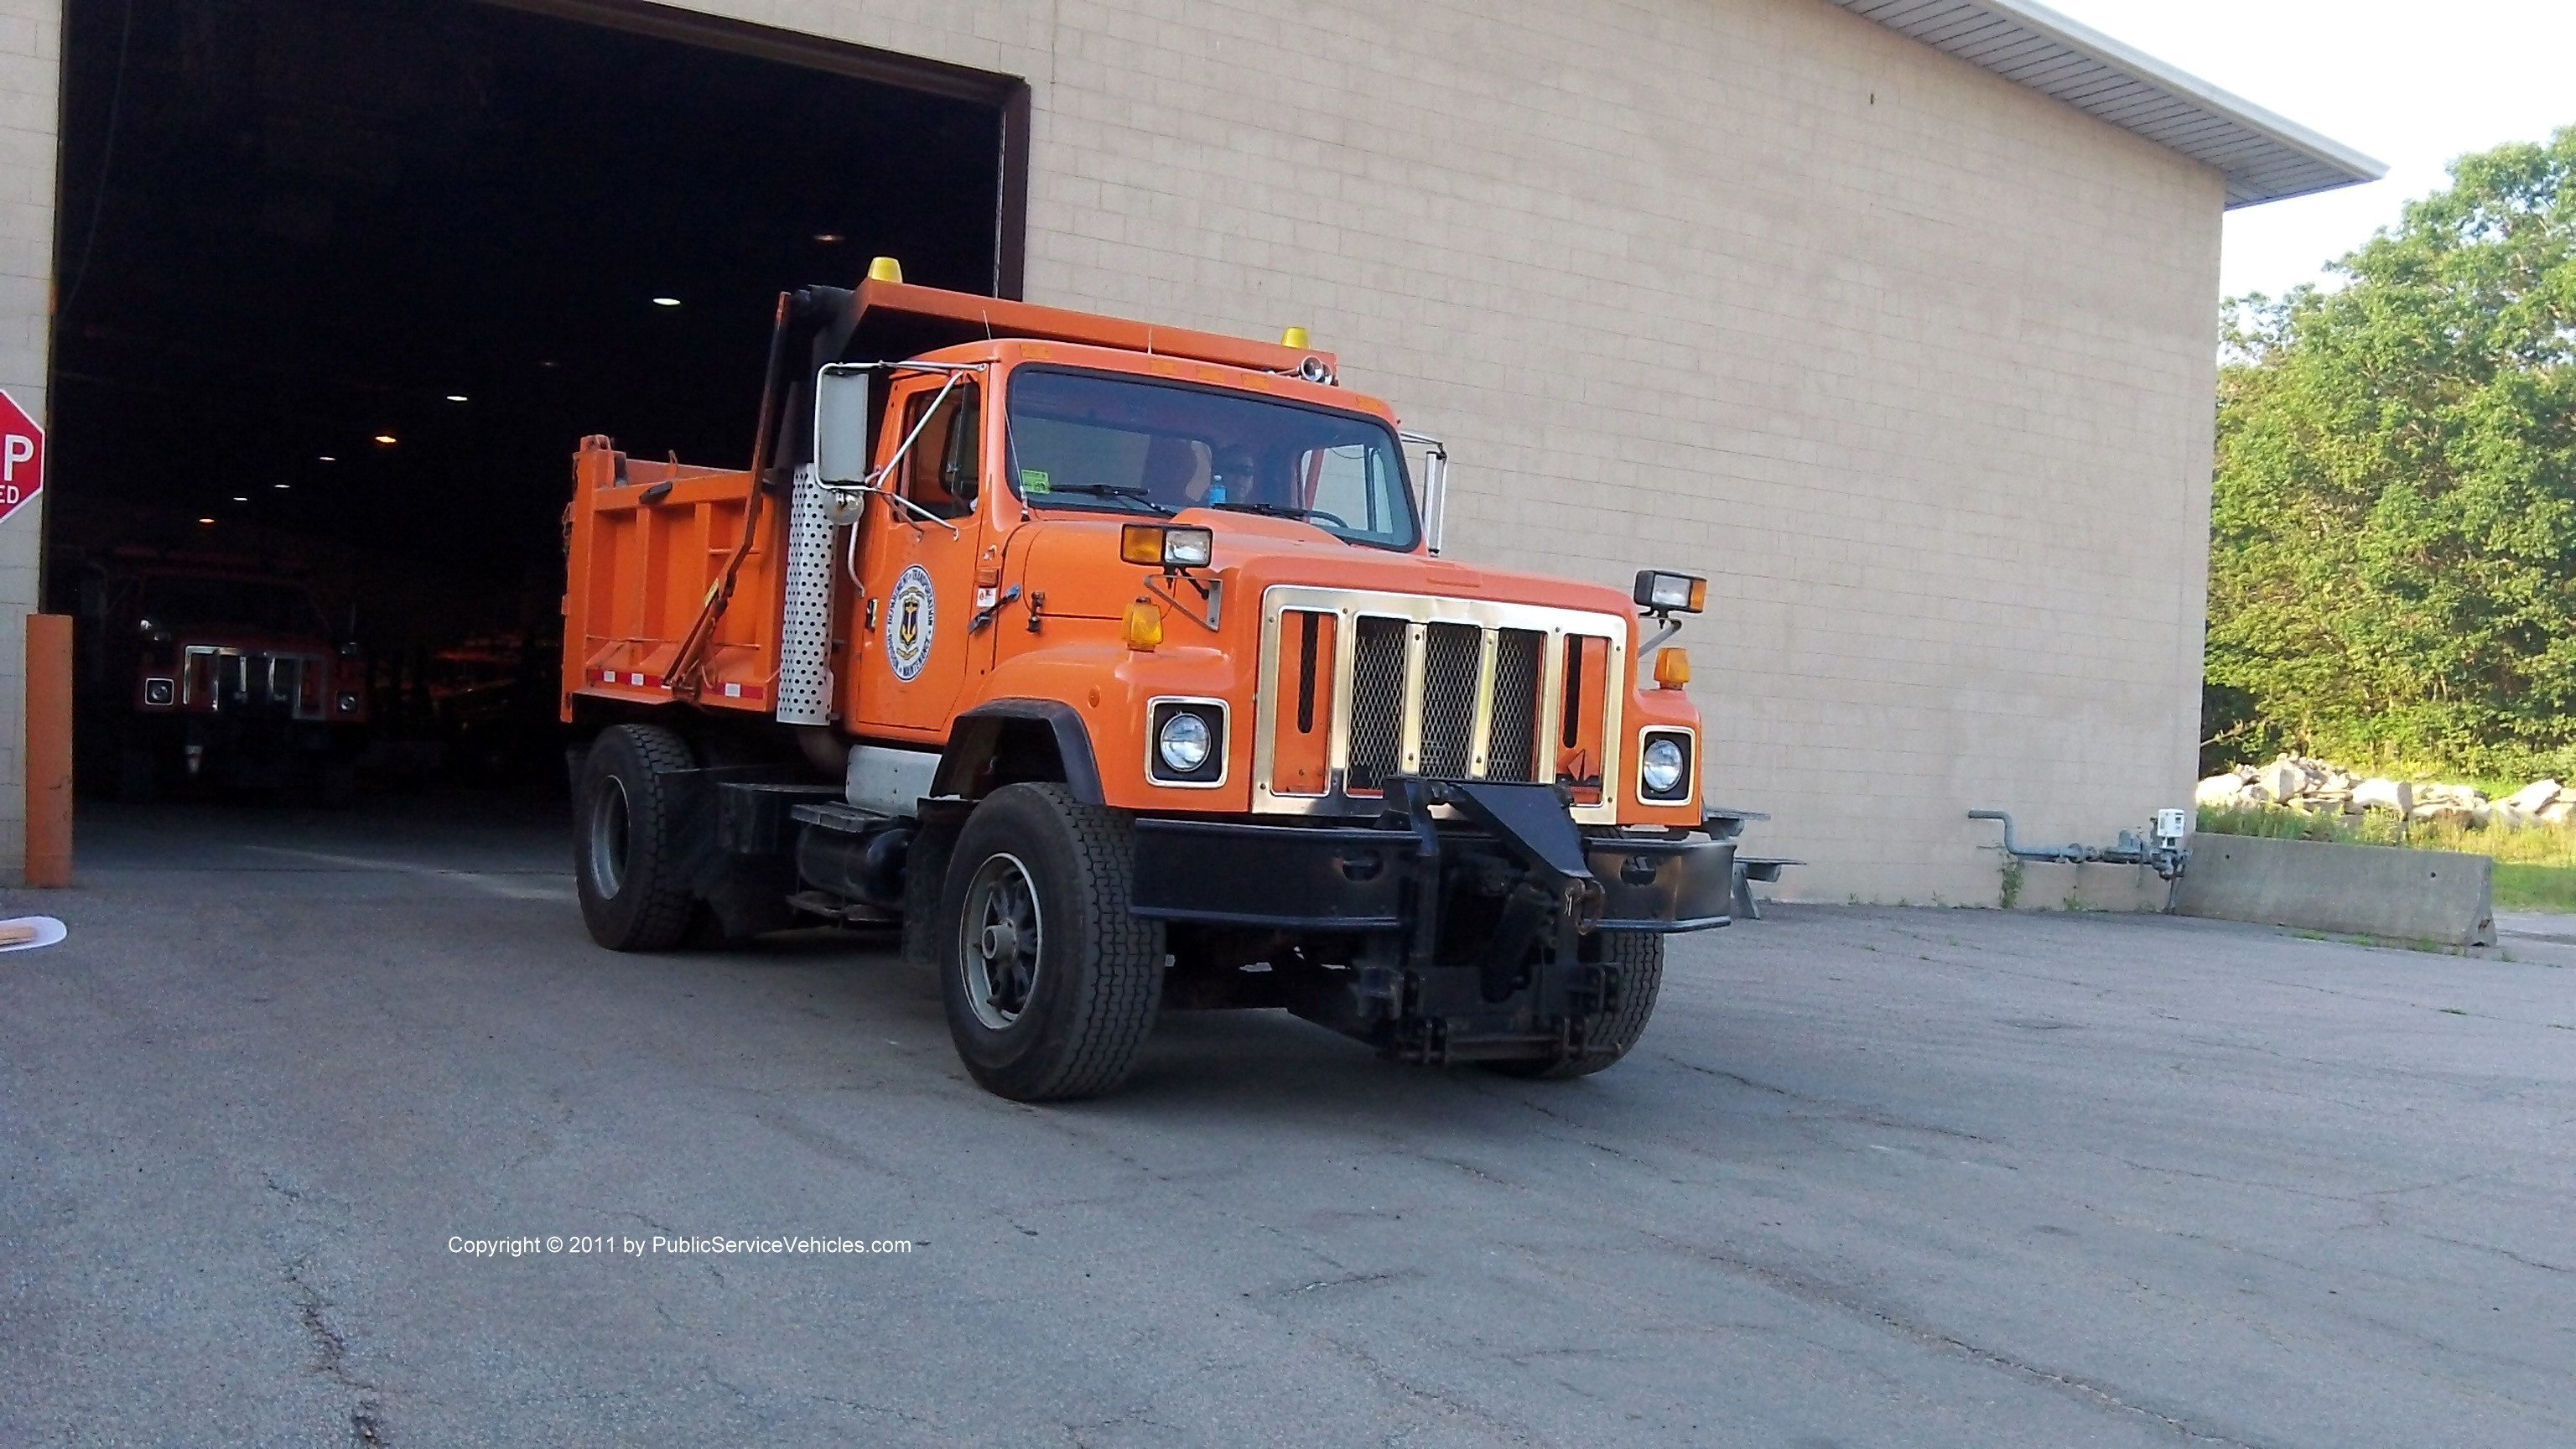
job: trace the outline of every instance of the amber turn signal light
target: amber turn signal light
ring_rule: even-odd
[[[1122,622],[1124,641],[1131,650],[1150,652],[1159,646],[1164,635],[1161,610],[1148,600],[1139,599],[1127,605]]]
[[[1668,647],[1658,651],[1652,675],[1658,686],[1664,689],[1681,689],[1690,682],[1691,670],[1686,650],[1679,647]]]
[[[1212,531],[1205,528],[1144,524],[1129,524],[1122,527],[1120,551],[1122,560],[1131,564],[1169,568],[1189,568],[1209,565],[1212,557]]]

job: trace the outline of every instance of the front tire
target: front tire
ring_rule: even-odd
[[[1597,933],[1601,964],[1619,973],[1617,1001],[1613,1009],[1588,1018],[1583,1048],[1571,1053],[1542,1058],[1487,1063],[1490,1068],[1506,1075],[1539,1080],[1564,1080],[1590,1075],[1615,1064],[1633,1048],[1651,1018],[1659,992],[1665,953],[1665,935],[1652,932],[1619,931]]]
[[[1104,1093],[1120,1085],[1132,1068],[1159,1009],[1164,944],[1161,926],[1130,914],[1133,837],[1127,817],[1106,807],[1081,803],[1061,784],[1013,784],[996,791],[977,806],[958,836],[939,902],[937,940],[946,1013],[958,1053],[975,1081],[996,1095],[1022,1102],[1065,1100]]]
[[[695,899],[674,869],[675,802],[662,774],[693,767],[688,747],[674,732],[657,726],[629,724],[611,727],[600,734],[585,758],[576,799],[575,859],[577,891],[585,924],[596,943],[617,951],[659,951],[679,945],[690,927]]]

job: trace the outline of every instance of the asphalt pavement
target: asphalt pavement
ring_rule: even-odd
[[[1027,1108],[976,1090],[951,1055],[934,982],[868,938],[806,932],[738,951],[618,957],[590,945],[572,902],[560,806],[448,796],[331,814],[196,807],[84,811],[78,889],[0,892],[0,915],[43,910],[70,923],[63,945],[0,956],[0,1444],[1882,1445],[2561,1446],[2576,1442],[2576,950],[2537,931],[2470,959],[2164,917],[1805,907],[1675,943],[1660,1009],[1637,1053],[1603,1076],[1563,1085],[1403,1067],[1278,1013],[1168,1015],[1130,1087],[1103,1102]],[[853,1252],[667,1251],[707,1238],[850,1242]]]

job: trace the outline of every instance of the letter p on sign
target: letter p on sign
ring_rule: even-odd
[[[0,391],[0,520],[40,493],[44,483],[44,430],[4,391]]]

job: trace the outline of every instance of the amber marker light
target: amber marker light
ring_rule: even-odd
[[[1660,688],[1670,690],[1683,688],[1690,682],[1691,670],[1686,650],[1679,647],[1668,647],[1658,651],[1653,671],[1653,677]]]
[[[1159,646],[1163,636],[1162,612],[1148,600],[1138,599],[1127,606],[1122,620],[1123,637],[1128,648],[1141,652],[1151,652]]]

